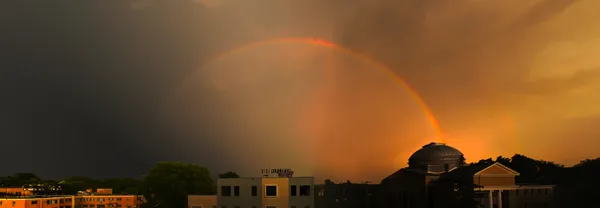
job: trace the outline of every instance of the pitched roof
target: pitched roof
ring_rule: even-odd
[[[479,175],[486,171],[487,170],[493,167],[498,167],[504,171],[508,172],[510,174],[517,176],[519,175],[519,173],[504,165],[500,163],[496,162],[475,173],[475,175]]]
[[[496,162],[497,163],[478,163],[460,167],[454,170],[443,175],[445,177],[458,177],[473,176],[477,174],[479,174],[492,167],[498,167],[502,169],[507,171],[508,173],[516,175],[519,175],[519,173],[505,166],[500,163]]]

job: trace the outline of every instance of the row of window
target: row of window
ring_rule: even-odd
[[[99,202],[102,202],[106,200],[104,199],[107,199],[109,201],[114,201],[112,200],[118,201],[122,201],[122,198],[98,198],[88,197],[84,197],[86,198],[79,198],[79,201],[95,201],[95,200]],[[129,198],[126,198],[126,200],[129,200]]]
[[[293,196],[310,196],[311,192],[311,186],[307,185],[302,185],[298,186],[294,185],[290,185],[290,195]],[[228,197],[234,195],[232,196],[240,196],[240,186],[233,186],[233,195],[232,193],[232,186],[221,186],[221,196]],[[277,197],[278,195],[278,190],[276,185],[265,185],[265,196],[268,197]],[[252,186],[251,189],[251,196],[258,196],[258,187],[256,186]]]
[[[533,196],[534,194],[536,189],[523,189],[523,196],[527,196],[528,194],[529,192],[530,196]],[[537,189],[538,195],[548,195],[548,189]],[[516,196],[519,196],[519,190],[517,189],[515,193],[516,193]]]

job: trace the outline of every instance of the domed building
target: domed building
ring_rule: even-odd
[[[536,207],[553,207],[548,203],[554,186],[526,185],[515,184],[515,178],[519,173],[499,163],[481,163],[465,165],[465,159],[462,152],[455,148],[442,143],[429,143],[411,155],[408,161],[409,166],[399,170],[382,180],[379,189],[380,208],[429,208],[462,207],[506,208],[531,206],[533,201]],[[537,199],[532,199],[532,193],[536,193]]]
[[[411,155],[408,161],[409,166],[399,170],[387,177],[381,182],[383,207],[429,207],[429,201],[432,201],[430,192],[431,190],[430,186],[432,181],[439,179],[442,174],[447,173],[456,169],[464,162],[464,157],[462,152],[455,148],[442,143],[437,143],[433,142],[426,145]]]
[[[446,145],[442,143],[431,143],[426,145],[411,155],[408,162],[409,166],[409,169],[416,171],[421,171],[425,173],[436,174],[447,172],[456,168],[460,165],[459,164],[464,162],[464,157],[462,153],[457,149]]]

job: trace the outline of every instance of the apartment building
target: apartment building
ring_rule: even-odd
[[[217,180],[217,206],[220,208],[314,208],[314,177],[263,177],[261,178],[230,178]],[[191,208],[196,205],[190,204]]]
[[[144,202],[144,198],[142,196],[130,195],[94,195],[90,196],[42,196],[8,197],[0,198],[0,208],[54,208],[133,208],[137,207]]]

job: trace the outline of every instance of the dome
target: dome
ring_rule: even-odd
[[[436,166],[456,167],[463,156],[462,152],[455,148],[448,146],[443,143],[431,143],[424,146],[419,150],[412,154],[412,155],[409,159],[409,167],[418,168]]]

